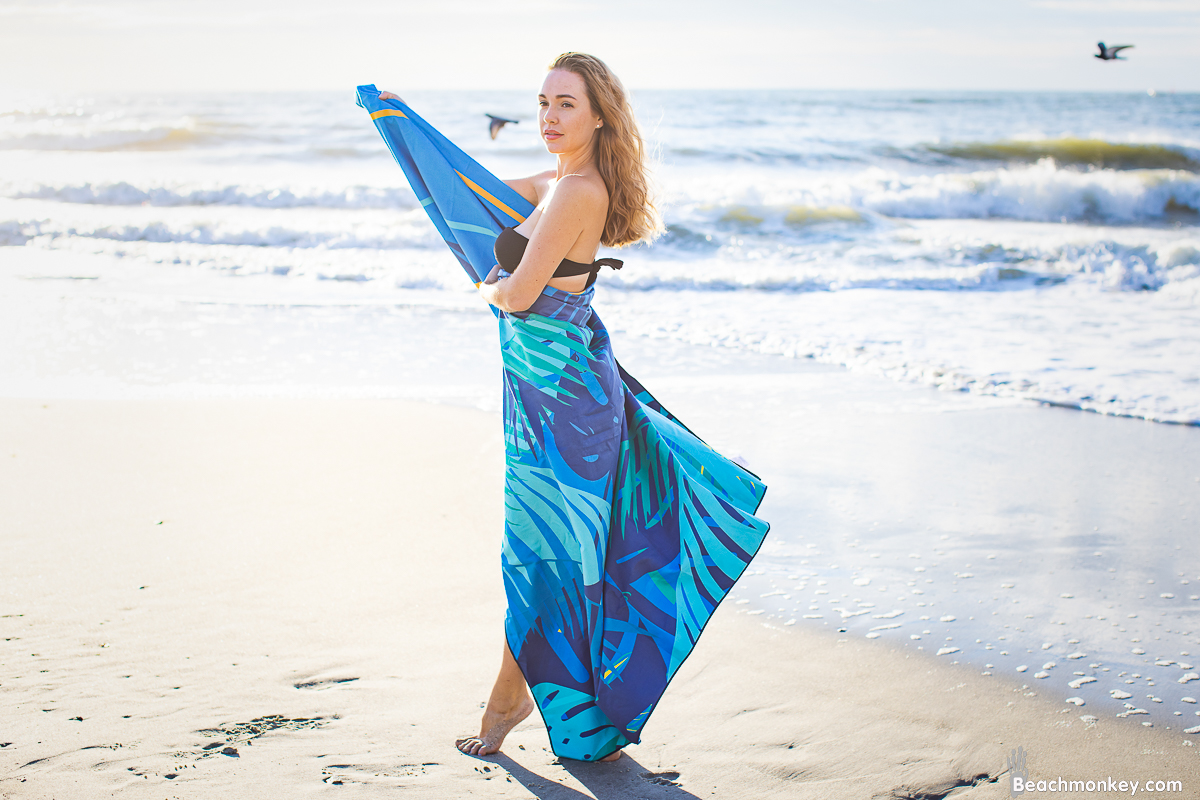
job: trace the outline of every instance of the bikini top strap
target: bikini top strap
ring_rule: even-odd
[[[608,266],[616,270],[622,269],[623,261],[613,258],[603,258],[593,262],[591,270],[589,274],[589,279],[586,286],[591,287],[595,282],[601,267]]]

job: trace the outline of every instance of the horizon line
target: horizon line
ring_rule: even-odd
[[[627,88],[632,95],[641,92],[894,92],[955,93],[1032,93],[1125,94],[1185,95],[1200,94],[1200,88],[1186,89],[1150,87],[1142,88],[979,88],[881,87],[675,87],[644,86]],[[71,94],[93,94],[108,93],[192,95],[209,94],[328,93],[355,90],[356,84],[342,88],[323,87],[319,88],[203,88],[181,89],[125,88],[118,87],[75,90]],[[476,88],[452,87],[408,87],[403,91],[424,93],[433,92],[517,92],[534,91],[526,88],[500,87]],[[62,95],[65,91],[0,86],[0,94],[40,94],[52,96]]]

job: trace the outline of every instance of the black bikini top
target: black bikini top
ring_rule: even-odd
[[[515,271],[523,256],[529,240],[512,227],[505,227],[496,238],[494,252],[498,263],[502,268],[511,273]],[[590,276],[586,286],[590,287],[594,282],[601,267],[608,266],[619,270],[623,265],[623,261],[612,258],[603,258],[588,264],[563,259],[551,277],[567,277],[587,274]]]

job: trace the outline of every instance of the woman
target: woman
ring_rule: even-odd
[[[460,751],[475,756],[497,753],[509,731],[539,707],[557,755],[582,760],[616,760],[623,746],[639,741],[641,728],[716,607],[760,546],[768,525],[752,516],[766,488],[752,475],[714,452],[683,427],[615,362],[606,330],[589,305],[600,266],[622,266],[613,259],[594,260],[599,245],[618,247],[653,238],[662,228],[649,196],[642,139],[622,85],[602,60],[569,52],[552,63],[538,98],[540,133],[557,167],[527,179],[505,182],[535,206],[533,213],[495,239],[496,266],[478,288],[482,298],[498,309],[505,383],[506,507],[502,565],[508,605],[502,663],[477,736],[457,740]]]

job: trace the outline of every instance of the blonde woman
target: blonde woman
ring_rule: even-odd
[[[639,741],[644,724],[711,615],[759,548],[769,526],[753,516],[766,488],[759,480],[699,441],[616,363],[607,331],[590,306],[601,266],[622,267],[615,258],[595,259],[600,245],[617,248],[654,238],[662,227],[650,197],[643,141],[623,85],[601,59],[568,52],[553,62],[538,94],[540,135],[556,167],[529,178],[504,182],[536,207],[517,227],[504,229],[495,240],[496,265],[478,288],[482,298],[498,310],[503,364],[506,503],[502,569],[508,605],[502,663],[477,735],[457,741],[460,751],[477,757],[497,753],[511,729],[539,708],[556,755],[589,761],[618,759],[622,747]]]

